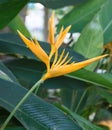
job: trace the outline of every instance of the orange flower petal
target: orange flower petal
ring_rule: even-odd
[[[64,40],[66,35],[70,29],[71,27],[71,25],[69,26],[62,32],[60,32],[60,34],[57,39],[55,43],[56,49],[58,49],[62,44]]]
[[[36,39],[34,37],[34,41],[27,39],[19,30],[18,32],[21,38],[30,50],[42,61],[46,64],[47,67],[49,63],[48,64],[49,60],[48,55],[46,53],[41,47]],[[35,44],[34,42],[35,40]]]
[[[53,55],[58,49],[62,44],[65,37],[69,30],[70,30],[71,26],[68,26],[63,32],[63,26],[61,29],[57,39],[55,43],[53,44],[51,44],[51,51],[49,56],[50,60]]]
[[[64,65],[58,67],[54,67],[51,69],[44,75],[43,80],[47,80],[46,79],[60,76],[73,72],[85,67],[86,66],[92,63],[93,62],[94,62],[102,58],[107,56],[107,54],[105,55],[99,56],[88,60],[76,63],[75,63]]]
[[[55,29],[54,24],[54,11],[53,11],[51,16],[49,20],[49,30],[48,41],[51,43],[49,44],[54,44],[54,33]]]

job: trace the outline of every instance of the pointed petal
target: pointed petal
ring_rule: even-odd
[[[64,61],[65,63],[68,57],[69,53],[68,51],[67,53],[63,59],[60,63],[61,64],[57,64],[60,66],[63,65]]]
[[[70,64],[70,60],[71,61],[73,57],[70,57],[63,65],[63,66],[68,64],[69,62]]]
[[[51,16],[49,20],[49,30],[48,41],[51,43],[49,44],[54,44],[54,33],[55,29],[54,24],[54,11],[53,11]]]
[[[62,27],[64,26],[62,26],[60,31],[56,40],[56,42],[60,40],[62,36],[64,28]]]
[[[105,55],[99,56],[88,60],[76,63],[67,65],[63,65],[59,67],[54,68],[56,67],[52,68],[54,69],[50,69],[50,71],[46,74],[45,79],[55,77],[64,75],[78,70],[85,67],[86,66],[92,63],[93,62],[94,62],[104,57],[109,56],[107,54]]]
[[[62,32],[60,32],[59,38],[56,40],[55,45],[57,49],[61,46],[66,35],[70,29],[71,27],[71,25],[69,26]]]
[[[51,69],[54,67],[56,62],[58,58],[58,51],[56,51],[53,63],[52,64]]]
[[[65,50],[64,48],[58,60],[55,65],[57,65],[61,62],[65,52]]]
[[[55,47],[55,43],[51,44],[51,49],[49,57],[51,60],[51,58],[57,50],[56,45]],[[63,28],[62,26],[59,36],[58,34],[58,39],[57,40],[61,38],[62,33],[63,29]]]
[[[35,43],[32,41],[26,38],[22,33],[18,31],[19,34],[21,38],[30,50],[42,61],[46,64],[47,67],[49,60],[47,53],[46,55],[46,53],[41,47],[36,39],[34,39]]]
[[[54,44],[51,44],[51,49],[49,57],[50,60],[56,51],[56,48]]]

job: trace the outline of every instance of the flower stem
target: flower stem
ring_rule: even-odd
[[[5,121],[4,123],[0,129],[0,130],[4,130],[7,125],[13,116],[19,108],[25,101],[30,95],[34,90],[39,88],[40,84],[44,82],[44,80],[40,79],[40,80],[36,82],[33,86],[24,96],[20,101],[15,107],[8,117]]]

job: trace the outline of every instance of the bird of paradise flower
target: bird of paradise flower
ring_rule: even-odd
[[[65,75],[65,74],[70,73],[85,67],[86,66],[93,62],[102,58],[106,56],[106,55],[99,56],[88,60],[77,63],[73,62],[71,64],[71,58],[68,59],[68,57],[69,53],[68,52],[65,56],[65,52],[64,49],[59,57],[58,50],[60,46],[61,46],[65,37],[69,30],[70,30],[71,26],[68,26],[64,31],[63,27],[62,27],[58,36],[56,40],[54,37],[55,30],[54,21],[54,12],[53,12],[49,20],[49,35],[48,37],[51,48],[50,54],[48,56],[46,53],[41,47],[38,41],[37,41],[35,37],[34,40],[35,41],[27,39],[22,33],[18,31],[19,34],[21,38],[27,46],[40,60],[46,64],[47,70],[47,71],[42,78],[43,82],[44,81],[49,78]],[[50,61],[53,55],[55,55],[54,58],[52,65],[50,65]]]
[[[46,72],[39,81],[37,81],[21,100],[14,109],[8,117],[2,126],[0,130],[4,130],[4,129],[15,113],[18,109],[24,102],[32,92],[36,89],[38,90],[39,87],[41,83],[43,83],[46,79],[55,77],[64,75],[78,70],[85,67],[86,66],[106,56],[107,56],[107,54],[96,57],[91,59],[76,63],[71,61],[72,58],[68,58],[69,54],[70,53],[65,54],[65,50],[64,49],[59,57],[58,50],[59,48],[62,44],[65,37],[69,30],[70,30],[71,26],[69,26],[65,29],[62,27],[56,40],[54,37],[55,30],[54,21],[54,12],[53,12],[49,20],[49,35],[48,37],[51,48],[50,54],[49,55],[43,50],[38,41],[37,41],[35,37],[34,40],[31,40],[27,39],[19,30],[18,32],[21,38],[27,46],[36,56],[37,57],[44,63],[45,63],[47,70]],[[54,54],[54,59],[52,65],[49,63],[51,63],[51,59],[53,56]]]

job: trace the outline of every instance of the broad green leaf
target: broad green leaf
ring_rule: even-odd
[[[81,116],[75,113],[74,113],[64,106],[57,104],[56,105],[56,106],[67,114],[72,118],[75,120],[76,120],[76,121],[80,126],[83,130],[103,130],[103,129],[95,125]]]
[[[17,33],[17,29],[18,30],[26,36],[28,37],[32,37],[31,36],[28,30],[22,20],[20,16],[18,14],[8,25],[11,30],[15,33]]]
[[[16,60],[12,60],[4,62],[7,67],[11,70],[18,80],[22,85],[28,88],[32,87],[34,84],[35,83],[40,79],[44,72],[46,68],[44,64],[40,62],[35,61],[35,60],[22,59],[18,60],[20,59],[14,59]]]
[[[101,27],[102,25],[104,37],[104,42],[105,44],[112,41],[112,15],[111,10],[112,6],[111,8],[112,2],[112,0],[107,0],[106,2],[99,13],[98,13],[100,17]]]
[[[72,115],[76,121],[77,121],[81,128],[83,128],[83,130],[103,130],[103,129],[95,125],[89,121],[78,115],[79,114],[72,113]]]
[[[100,19],[100,23],[103,31],[104,41],[105,44],[112,41],[112,34],[111,36],[112,30],[112,15],[111,10],[112,0],[92,0],[90,1],[86,1],[86,2],[81,4],[78,6],[77,6],[61,19],[58,26],[59,29],[62,25],[67,26],[71,24],[72,26],[71,30],[70,30],[72,33],[77,32],[81,32],[81,31],[85,26],[86,24],[90,22],[95,15],[99,15]]]
[[[9,78],[11,77],[7,77],[9,76],[7,75],[2,71],[0,69],[0,78],[3,79],[10,81],[13,81]]]
[[[105,130],[95,125],[89,121],[78,115],[79,114],[71,113],[74,115],[72,115],[76,121],[77,121],[81,128],[83,128],[83,130]]]
[[[96,16],[83,30],[78,40],[75,44],[74,49],[75,51],[81,54],[87,58],[92,58],[101,54],[103,50],[103,39],[102,30],[99,19],[99,16]],[[96,64],[97,62],[94,63],[86,67],[87,69],[92,70],[96,67]]]
[[[112,74],[110,73],[105,73],[101,75],[103,76],[101,77],[105,77],[103,78],[108,79],[108,82],[109,80],[112,84]]]
[[[16,82],[17,84],[17,80],[10,70],[1,62],[0,63],[0,78],[11,81],[12,82]]]
[[[107,103],[108,101],[111,105],[112,103],[112,99],[111,101],[112,97],[112,91],[99,88],[98,89],[97,93],[103,98],[107,100]],[[112,76],[111,77],[112,79]]]
[[[95,84],[95,85],[110,89],[112,89],[112,81],[110,81],[110,77],[108,80],[107,76],[104,75],[106,74],[100,74],[86,70],[87,69],[83,69],[76,71],[66,76],[70,76],[71,78],[71,75],[73,79],[74,78],[90,83]]]
[[[0,0],[0,13],[1,11],[0,16],[0,29],[1,29],[7,25],[19,12],[23,7],[27,4],[28,0]]]
[[[15,114],[15,116],[27,130],[38,130],[36,129],[43,130],[52,130],[56,129],[61,130],[70,130],[68,129],[75,130],[82,130],[77,124],[66,115],[62,112],[56,108],[52,105],[48,103],[47,103],[38,97],[33,94],[31,94],[27,100],[24,103],[18,110]],[[28,91],[21,86],[11,82],[0,79],[0,106],[11,112],[15,106],[22,98],[27,92]]]
[[[78,4],[82,3],[87,0],[68,0],[70,1],[64,0],[30,0],[30,2],[38,2],[44,5],[45,7],[50,8],[51,8],[55,9],[60,8],[64,6],[66,6]]]
[[[15,59],[17,60],[13,60],[5,62],[5,65],[10,69],[20,82],[23,85],[28,88],[30,88],[36,81],[40,79],[41,75],[42,76],[46,69],[45,65],[42,63],[34,60],[22,59]],[[65,76],[62,76],[60,77],[49,79],[42,85],[43,87],[52,89],[63,88],[75,89],[76,90],[81,89],[85,87],[86,87],[86,83],[85,83],[81,81],[79,81],[75,79],[70,78]],[[72,84],[69,83],[73,82],[72,83]]]
[[[72,27],[70,31],[73,33],[76,32],[81,32],[81,31],[85,26],[88,22],[89,23],[96,14],[100,9],[102,6],[103,5],[105,4],[106,0],[88,0],[84,3],[80,4],[77,6],[76,6],[67,14],[60,20],[58,27],[59,28],[64,25],[65,26],[72,25]]]

